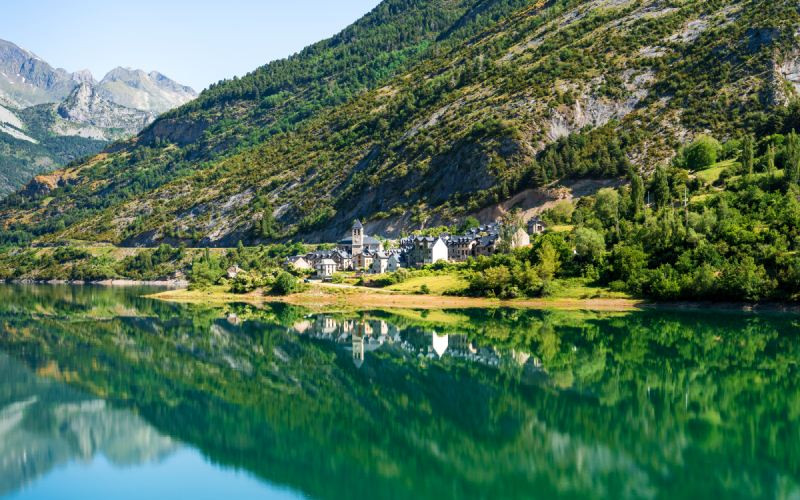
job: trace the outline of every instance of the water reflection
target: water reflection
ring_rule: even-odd
[[[133,457],[160,457],[178,442],[195,448],[219,467],[248,471],[266,483],[290,487],[314,498],[481,498],[582,497],[643,498],[704,496],[790,498],[800,495],[800,386],[797,375],[800,347],[797,316],[681,313],[672,311],[620,314],[495,310],[441,311],[379,311],[355,314],[315,314],[283,304],[262,308],[240,305],[217,308],[166,304],[140,298],[137,291],[58,287],[0,287],[0,351],[42,384],[66,384],[100,414],[123,411],[153,433],[152,448],[121,440]],[[3,409],[25,408],[30,396],[0,379]],[[144,431],[111,428],[106,439],[88,439],[94,450],[114,449],[112,437],[144,435]],[[39,440],[55,448],[82,440],[42,432]],[[12,490],[22,483],[3,465],[1,482]],[[1,461],[25,452],[2,449]]]
[[[421,358],[436,359],[444,357],[445,355],[491,366],[498,366],[504,354],[491,345],[478,346],[464,333],[441,333],[434,328],[405,328],[402,332],[399,326],[386,320],[367,316],[346,319],[338,318],[334,315],[318,314],[294,323],[291,329],[299,335],[328,342],[351,352],[354,365],[359,368],[364,364],[365,358],[368,354],[383,347],[390,352],[398,349]],[[541,366],[541,361],[527,352],[512,349],[508,354],[519,366],[525,366],[529,361],[534,368]]]
[[[88,462],[100,453],[116,466],[126,466],[158,461],[177,449],[178,445],[170,438],[161,434],[139,417],[127,411],[110,408],[104,400],[87,396],[47,377],[52,374],[44,367],[40,373],[46,377],[39,377],[29,369],[5,355],[0,353],[0,496],[15,491],[62,465],[78,460]]]

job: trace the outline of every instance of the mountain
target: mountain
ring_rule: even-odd
[[[367,230],[391,234],[427,225],[449,223],[473,214],[485,219],[515,205],[528,208],[549,199],[551,182],[562,179],[618,178],[633,166],[646,173],[672,157],[679,146],[702,132],[726,139],[753,132],[763,135],[782,131],[798,112],[793,103],[800,83],[799,11],[790,1],[731,0],[666,2],[662,0],[438,1],[387,0],[340,34],[242,77],[213,85],[192,102],[164,114],[133,139],[32,184],[6,202],[2,216],[6,227],[31,232],[41,244],[73,239],[148,246],[164,240],[206,245],[293,238],[328,241],[341,235],[355,217],[368,220]]]
[[[98,87],[100,94],[108,100],[125,107],[146,111],[159,114],[189,102],[197,96],[196,92],[188,86],[184,86],[155,71],[147,73],[141,70],[135,70],[118,67],[111,71],[99,82]]]
[[[0,40],[0,105],[19,109],[30,106],[50,102],[57,102],[66,97],[72,91],[76,84],[71,74],[62,69],[55,69],[36,55],[5,40]]]
[[[112,69],[99,83],[87,69],[71,73],[61,69],[55,69],[36,55],[9,42],[0,40],[0,194],[5,194],[19,188],[36,174],[46,172],[75,160],[98,152],[110,142],[130,137],[152,122],[158,114],[187,102],[197,96],[192,89],[178,84],[157,72],[145,73],[139,70]]]

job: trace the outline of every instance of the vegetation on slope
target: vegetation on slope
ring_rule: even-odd
[[[43,244],[70,238],[128,244],[153,244],[164,241],[209,245],[299,237],[336,238],[354,216],[405,228],[452,221],[519,191],[568,176],[621,175],[630,161],[647,172],[671,155],[684,136],[706,129],[724,139],[749,131],[764,135],[775,130],[774,118],[794,93],[778,67],[793,56],[798,11],[791,2],[729,1],[664,3],[651,1],[556,1],[519,6],[513,2],[456,3],[414,2],[384,4],[349,30],[286,61],[275,62],[242,79],[221,83],[196,101],[159,121],[136,140],[101,161],[77,167],[70,185],[47,194],[47,207],[37,197],[14,196],[6,205],[5,224],[34,233]],[[433,16],[435,23],[404,23],[406,19]]]

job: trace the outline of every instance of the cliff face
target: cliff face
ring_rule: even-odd
[[[101,138],[108,139],[132,135],[142,129],[155,119],[155,115],[146,111],[125,107],[105,99],[90,85],[82,83],[57,107],[59,117],[74,123],[87,125],[100,129],[109,129]]]

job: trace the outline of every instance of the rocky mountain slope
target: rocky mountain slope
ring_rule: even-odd
[[[44,243],[68,238],[128,244],[152,244],[162,240],[214,245],[282,238],[328,239],[337,237],[356,216],[390,234],[419,226],[454,221],[561,178],[619,177],[632,165],[646,172],[672,156],[676,147],[700,132],[727,138],[750,132],[767,133],[798,109],[789,104],[797,97],[800,13],[795,2],[755,0],[674,1],[644,0],[463,1],[455,2],[389,0],[338,36],[240,78],[211,87],[196,100],[161,117],[135,139],[30,186],[7,202],[3,214],[6,227],[32,232]]]
[[[158,114],[187,102],[197,96],[192,89],[178,84],[157,72],[147,74],[139,70],[126,70],[118,68],[110,72],[98,83],[87,69],[70,74],[66,70],[54,68],[34,54],[11,43],[0,39],[0,195],[22,186],[35,175],[101,150],[108,142],[130,137],[152,122]]]
[[[34,54],[7,41],[0,40],[0,105],[16,108],[22,108],[48,102],[56,102],[66,97],[76,85],[73,75],[62,69],[54,68]]]

